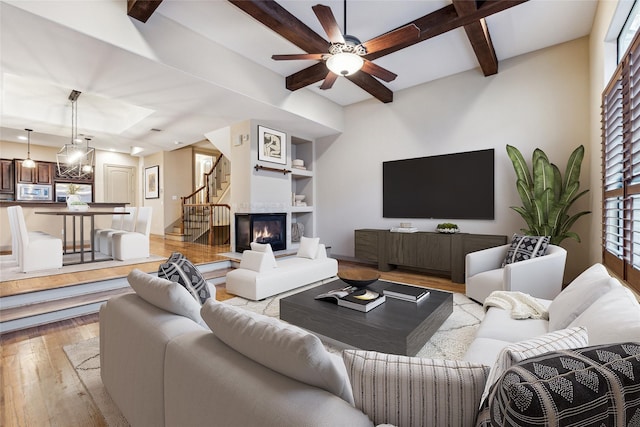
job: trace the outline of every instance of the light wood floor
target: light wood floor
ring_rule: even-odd
[[[63,350],[63,346],[99,336],[98,318],[96,314],[45,326],[11,333],[0,336],[0,426],[65,426],[99,427],[106,426],[103,418],[74,371]],[[222,251],[199,245],[191,245],[156,238],[152,241],[152,253],[168,257],[172,251],[179,250],[195,263],[218,260]],[[399,270],[380,274],[383,279],[414,284],[456,292],[464,292],[464,285],[453,283],[449,280],[406,271]],[[134,267],[129,266],[116,269],[91,271],[67,276],[66,280],[91,281],[99,278],[124,276]],[[346,262],[340,262],[339,270],[354,268],[373,268]],[[224,292],[224,285],[218,285],[217,299],[223,300],[234,296]],[[145,271],[157,271],[157,262],[145,267]],[[54,276],[58,281],[66,278]],[[35,281],[31,286],[38,286]]]

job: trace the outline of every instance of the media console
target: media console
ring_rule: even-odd
[[[507,243],[507,236],[460,233],[451,234],[432,232],[403,233],[377,229],[360,229],[355,231],[355,257],[362,260],[376,262],[380,271],[389,271],[398,266],[420,269],[435,274],[449,276],[454,283],[464,283],[465,277],[465,257],[467,253],[502,245]]]

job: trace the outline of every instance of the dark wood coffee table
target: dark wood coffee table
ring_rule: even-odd
[[[335,303],[313,299],[319,294],[347,286],[340,280],[335,280],[280,300],[280,318],[295,325],[361,349],[411,356],[415,356],[453,311],[453,294],[436,290],[430,290],[430,296],[418,303],[400,300],[388,297],[383,304],[366,313],[339,306]],[[378,280],[367,288],[379,292],[391,285],[391,282]]]

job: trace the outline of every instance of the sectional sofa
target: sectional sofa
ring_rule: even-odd
[[[575,367],[594,354],[617,354],[610,361],[591,361],[586,369],[608,380],[625,372],[612,370],[610,364],[624,362],[640,373],[640,306],[632,294],[598,264],[586,271],[552,301],[541,301],[548,307],[549,319],[512,320],[509,310],[490,307],[463,361],[421,359],[361,350],[343,350],[342,358],[326,351],[317,337],[294,326],[210,299],[202,307],[181,285],[134,270],[128,279],[135,292],[111,299],[100,311],[100,343],[101,375],[106,389],[132,426],[222,425],[227,426],[366,426],[387,423],[399,426],[452,426],[495,425],[505,411],[529,411],[524,416],[535,419],[535,408],[509,405],[527,399],[503,399],[515,390],[522,390],[525,396],[535,396],[536,390],[544,394],[546,403],[542,423],[561,404],[552,400],[558,379],[546,370],[543,378],[536,378],[534,391],[523,381],[536,375],[519,365],[543,356],[545,361],[576,360],[561,375],[570,379]],[[604,409],[602,424],[609,425],[611,414],[606,411],[611,405],[628,409],[631,417],[636,409],[640,415],[640,399],[628,397],[623,389],[607,395],[609,382],[602,380],[600,390],[606,396],[597,400]],[[600,346],[591,351],[574,350],[588,345]],[[625,384],[623,378],[613,384]]]

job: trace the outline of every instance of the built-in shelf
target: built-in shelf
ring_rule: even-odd
[[[312,171],[293,168],[292,167],[291,173],[293,178],[296,179],[300,179],[309,178],[313,177],[313,173]]]
[[[292,206],[291,208],[291,212],[294,213],[312,213],[314,209],[313,210],[313,206]]]

